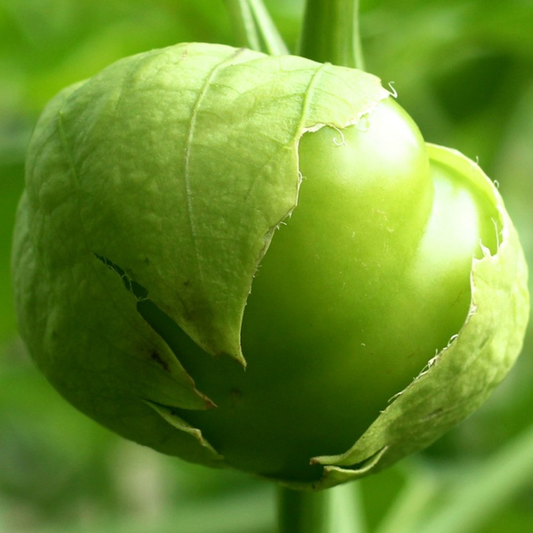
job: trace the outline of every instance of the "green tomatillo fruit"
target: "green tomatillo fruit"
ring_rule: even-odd
[[[373,75],[291,56],[274,57],[221,45],[183,44],[122,59],[91,79],[65,89],[47,106],[34,133],[28,152],[26,188],[18,213],[13,263],[17,307],[22,335],[35,361],[55,387],[76,407],[121,435],[165,453],[208,465],[233,467],[300,488],[323,488],[374,472],[427,445],[478,407],[506,374],[520,350],[528,313],[525,264],[518,238],[497,191],[476,164],[454,151],[425,143],[416,126]]]

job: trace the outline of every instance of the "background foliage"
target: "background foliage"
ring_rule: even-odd
[[[10,242],[16,205],[22,189],[25,146],[41,108],[61,87],[90,76],[121,56],[189,40],[232,43],[231,28],[222,0],[105,0],[0,0],[0,531],[42,533],[90,532],[270,533],[274,531],[273,487],[236,473],[212,471],[162,456],[113,436],[66,405],[31,365],[16,333],[9,275]],[[497,181],[522,238],[531,266],[533,254],[533,0],[362,0],[362,32],[368,70],[394,85],[402,105],[412,114],[428,141],[455,147],[475,159]],[[533,339],[530,328],[523,354],[515,370],[484,408],[427,451],[386,472],[362,481],[358,487],[368,531],[401,533],[417,516],[430,532],[527,532],[533,524],[533,460],[523,452],[533,445]],[[302,0],[265,0],[287,41],[295,49],[301,17]],[[457,517],[464,517],[459,526],[452,526]],[[386,509],[392,513],[382,520]]]

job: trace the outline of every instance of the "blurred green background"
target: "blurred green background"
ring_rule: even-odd
[[[25,147],[42,106],[64,86],[89,76],[120,57],[153,48],[191,40],[233,44],[230,23],[222,0],[0,0],[0,533],[89,532],[274,533],[274,487],[237,473],[213,471],[181,462],[121,440],[90,421],[61,400],[31,364],[17,336],[9,276],[10,244],[16,205],[22,189]],[[385,85],[393,81],[400,103],[412,114],[428,141],[453,146],[477,161],[498,184],[522,237],[530,266],[533,262],[533,0],[362,0],[362,31],[367,69],[381,77]],[[514,533],[533,530],[533,463],[524,452],[530,442],[533,457],[533,339],[530,326],[525,348],[517,366],[486,406],[432,448],[383,473],[360,482],[358,487],[368,531],[400,533],[413,516],[434,520],[431,533],[440,531],[434,524],[444,523],[442,532]],[[292,50],[297,42],[303,0],[264,0]],[[449,521],[462,512],[474,515],[454,530]],[[386,510],[396,513],[382,520]]]

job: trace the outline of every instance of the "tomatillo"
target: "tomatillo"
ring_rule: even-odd
[[[213,466],[229,466],[283,482],[295,488],[324,488],[377,471],[429,444],[478,407],[509,370],[519,352],[528,317],[527,273],[522,249],[499,194],[477,165],[457,152],[425,143],[417,127],[373,75],[292,56],[271,57],[244,49],[194,43],[152,51],[118,61],[94,77],[64,90],[45,109],[29,145],[25,191],[18,211],[13,260],[16,300],[21,332],[36,363],[62,395],[82,411],[123,436],[169,454]]]

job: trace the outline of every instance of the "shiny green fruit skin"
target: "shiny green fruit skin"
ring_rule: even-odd
[[[183,418],[197,427],[232,466],[276,478],[309,479],[320,474],[320,466],[310,467],[309,458],[325,453],[342,453],[363,433],[395,394],[405,388],[461,328],[466,318],[470,302],[470,274],[473,256],[482,256],[481,243],[496,250],[494,211],[464,178],[429,162],[423,140],[411,118],[393,101],[388,99],[371,112],[362,131],[356,125],[344,130],[342,143],[336,130],[329,128],[305,135],[299,143],[300,169],[303,175],[298,207],[276,234],[256,276],[244,315],[242,349],[248,364],[244,373],[230,362],[188,358],[186,367],[198,385],[219,407],[203,412],[180,413]]]
[[[14,281],[21,332],[34,359],[53,385],[75,406],[119,434],[160,451],[212,466],[227,466],[303,487],[322,488],[377,470],[426,445],[476,408],[503,377],[519,352],[527,317],[526,271],[521,248],[497,192],[476,166],[458,153],[425,144],[415,124],[371,75],[289,56],[277,58],[217,45],[186,44],[121,60],[92,79],[65,90],[49,104],[37,126],[28,153],[26,190],[19,209],[13,259]]]

